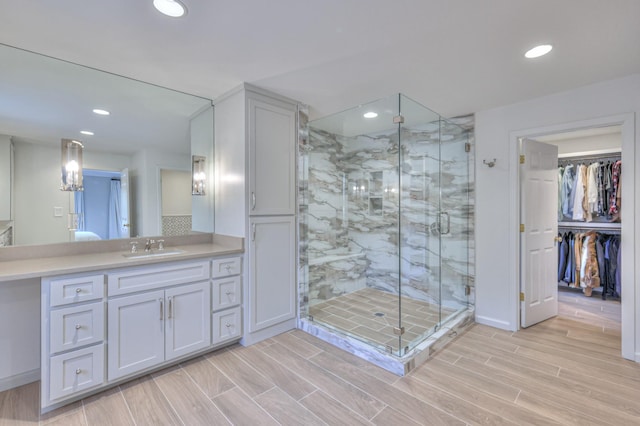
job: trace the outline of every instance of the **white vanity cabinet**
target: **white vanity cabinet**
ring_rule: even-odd
[[[101,272],[42,278],[41,283],[41,409],[47,411],[137,376],[239,340],[242,335],[242,257],[236,255],[210,259],[182,261],[107,270]]]
[[[230,258],[213,260],[212,265],[212,343],[216,344],[235,339],[240,338],[242,334],[241,304],[242,300],[242,280],[240,275],[242,271],[242,260],[239,256]]]
[[[41,406],[45,407],[53,404],[57,401],[99,387],[105,383],[105,307],[104,274],[86,274],[47,278],[42,278],[41,286]]]
[[[108,301],[108,328],[109,334],[108,357],[108,380],[114,380],[208,347],[211,342],[210,336],[211,324],[209,319],[210,303],[210,284],[208,280],[192,284],[175,286],[165,289],[112,298]]]

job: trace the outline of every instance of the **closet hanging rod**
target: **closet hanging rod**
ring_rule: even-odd
[[[621,228],[620,223],[612,223],[607,226],[598,226],[597,224],[585,225],[570,225],[558,224],[558,230],[566,230],[573,231],[577,230],[582,231],[594,231],[604,233],[613,233],[618,234],[621,232]]]
[[[595,160],[600,161],[612,161],[612,162],[616,161],[621,160],[621,154],[606,154],[602,155],[594,155],[584,156],[566,157],[558,158],[558,163],[577,163],[587,161],[591,161]]]

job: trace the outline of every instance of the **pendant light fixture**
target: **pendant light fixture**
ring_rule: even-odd
[[[200,156],[194,155],[192,158],[192,195],[205,195],[206,173],[206,159],[204,156]]]
[[[83,191],[82,155],[83,149],[83,144],[78,141],[70,139],[61,139],[61,191]]]

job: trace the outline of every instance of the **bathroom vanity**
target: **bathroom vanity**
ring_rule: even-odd
[[[121,251],[57,257],[26,259],[2,262],[1,280],[40,277],[40,356],[41,410],[45,412],[147,373],[239,341],[242,336],[242,273],[243,239],[221,236],[216,243],[195,244],[172,247],[172,254],[159,253],[128,257]]]

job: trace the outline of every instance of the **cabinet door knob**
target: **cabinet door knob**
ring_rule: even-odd
[[[82,370],[78,368],[78,369],[75,370],[75,374],[78,375],[82,373]]]
[[[75,292],[77,293],[81,293],[82,291],[82,289],[80,288],[76,288]]]
[[[82,326],[80,324],[76,324],[75,327],[76,331],[77,330],[81,329]]]

